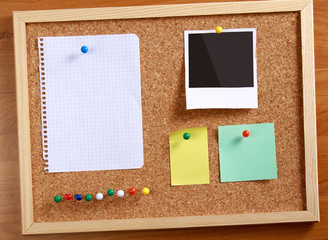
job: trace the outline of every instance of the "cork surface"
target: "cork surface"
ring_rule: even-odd
[[[271,13],[269,14],[254,14],[141,19],[51,23],[33,23],[27,25],[27,40],[31,143],[34,210],[34,222],[77,221],[88,220],[207,215],[305,210],[304,150],[303,131],[300,19],[299,13]],[[136,33],[140,39],[143,125],[144,143],[144,166],[139,170],[123,170],[45,174],[42,156],[41,127],[41,113],[39,83],[37,37],[109,34],[122,34],[125,33]],[[250,110],[186,110],[184,75],[184,51],[183,30],[214,30],[218,24],[226,28],[257,28],[257,63],[259,108]],[[275,122],[278,180],[229,183],[220,183],[219,176],[218,135],[217,126],[224,125]],[[169,134],[177,129],[208,126],[210,185],[179,186],[170,186]],[[55,195],[91,193],[94,197],[97,192],[106,193],[107,189],[112,188],[116,191],[122,188],[126,193],[131,186],[137,188],[137,195],[122,198],[105,196],[103,201],[94,200],[90,202],[64,201],[56,204],[53,200]],[[141,193],[142,187],[149,187],[151,191],[150,195],[144,197]]]

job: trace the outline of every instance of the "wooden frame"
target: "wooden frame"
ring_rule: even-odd
[[[191,4],[103,8],[32,11],[25,11],[13,12],[15,51],[16,77],[18,124],[20,171],[21,204],[22,216],[22,228],[23,234],[35,234],[121,230],[151,229],[233,225],[274,223],[319,221],[319,208],[318,185],[316,126],[315,93],[314,60],[313,13],[313,0],[276,0],[269,1]],[[230,215],[200,216],[164,218],[126,219],[71,222],[36,223],[33,219],[33,204],[30,135],[28,90],[26,36],[26,24],[39,22],[73,21],[138,18],[163,17],[208,15],[273,12],[290,12],[299,10],[301,19],[302,66],[303,82],[304,140],[305,148],[306,211],[238,214]]]

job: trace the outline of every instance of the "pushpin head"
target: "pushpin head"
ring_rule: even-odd
[[[150,192],[151,191],[147,188],[143,188],[142,191],[143,196],[144,195],[148,195]]]
[[[248,137],[249,135],[249,131],[248,130],[244,130],[242,134],[244,137]]]
[[[129,190],[129,194],[132,195],[134,195],[136,193],[136,189],[134,188],[130,188]]]
[[[75,197],[75,199],[79,201],[82,200],[82,195],[78,194],[76,194]]]
[[[70,194],[65,194],[64,197],[66,200],[71,200],[72,199],[72,195]]]
[[[89,194],[88,193],[85,197],[86,202],[87,201],[91,201],[92,200],[92,196]]]
[[[217,26],[216,29],[216,33],[218,33],[219,34],[223,32],[223,28],[221,26]]]
[[[109,189],[107,192],[107,193],[109,196],[113,196],[114,194],[114,190],[113,189]]]
[[[102,200],[103,198],[103,194],[101,193],[97,193],[96,196],[97,201],[98,200]]]
[[[118,198],[119,197],[123,197],[124,195],[124,191],[122,190],[118,190],[117,193]]]
[[[81,49],[82,54],[83,53],[87,53],[88,51],[88,47],[86,46],[82,46]]]
[[[55,203],[56,202],[60,202],[61,201],[61,197],[58,195],[57,194],[54,198]]]
[[[188,133],[184,133],[183,138],[186,140],[190,139],[190,134]]]

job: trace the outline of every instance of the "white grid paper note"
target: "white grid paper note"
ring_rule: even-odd
[[[71,37],[42,37],[38,39],[40,64],[40,78],[42,123],[43,158],[48,161],[48,172],[57,172],[86,171],[141,168],[143,164],[143,146],[141,96],[140,69],[139,40],[137,36],[132,34],[116,35],[81,36]],[[81,46],[87,46],[89,51],[85,54],[81,52]]]

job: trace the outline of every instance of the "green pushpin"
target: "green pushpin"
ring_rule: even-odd
[[[55,203],[56,202],[60,202],[61,201],[61,197],[58,195],[57,194],[54,198]]]
[[[183,136],[184,139],[186,140],[190,139],[190,134],[188,133],[184,133]]]
[[[114,190],[113,189],[109,189],[107,192],[107,193],[109,196],[113,196],[114,194]]]
[[[92,196],[89,194],[88,193],[85,197],[86,202],[87,201],[91,201],[92,200]]]

